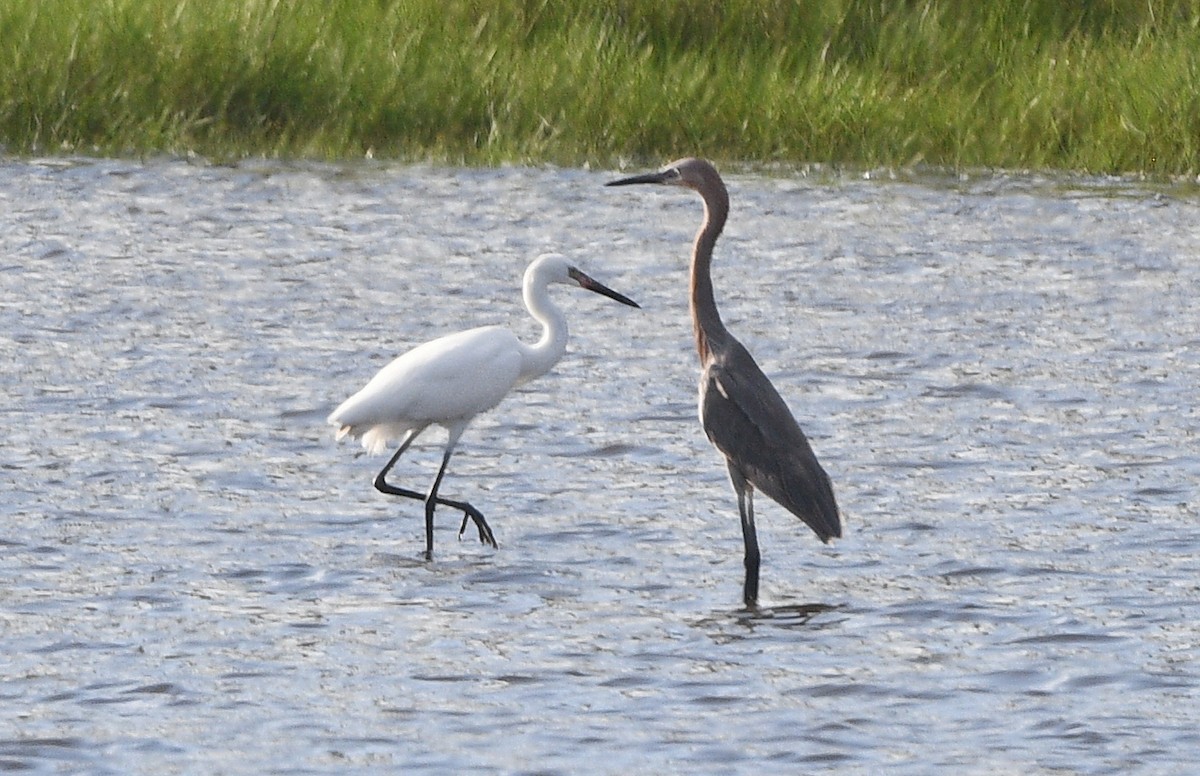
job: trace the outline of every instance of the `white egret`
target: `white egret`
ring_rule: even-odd
[[[548,254],[537,257],[524,272],[523,299],[531,315],[543,326],[540,339],[533,345],[524,344],[512,331],[500,326],[480,327],[436,339],[416,347],[384,366],[363,388],[340,405],[327,420],[338,428],[337,437],[361,438],[363,447],[372,453],[384,452],[391,443],[399,441],[399,448],[375,478],[375,488],[384,493],[425,501],[426,559],[432,559],[434,509],[439,504],[464,511],[460,537],[469,518],[475,522],[482,542],[496,547],[496,540],[482,513],[466,501],[445,499],[437,493],[454,448],[473,417],[496,406],[511,390],[548,372],[564,353],[569,333],[563,313],[549,300],[548,285],[552,283],[576,285],[636,308],[638,304],[587,276],[560,255]],[[385,477],[414,440],[432,424],[445,428],[448,435],[440,468],[427,495],[387,483]]]

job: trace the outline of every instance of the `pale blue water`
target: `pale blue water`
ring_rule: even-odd
[[[727,173],[735,210],[718,252],[715,281],[725,317],[787,398],[833,480],[848,523],[847,538],[826,548],[790,515],[760,499],[764,612],[740,612],[741,541],[733,495],[694,415],[696,373],[685,300],[686,262],[700,202],[682,190],[602,188],[614,171],[248,164],[225,168],[177,161],[8,161],[0,164],[0,606],[0,769],[36,773],[881,773],[1189,773],[1200,752],[1200,530],[1197,501],[1200,379],[1200,198],[1195,189],[1112,180],[994,175],[877,180],[835,175]],[[425,339],[478,324],[504,322],[533,337],[517,293],[524,264],[547,249],[573,256],[587,272],[643,303],[641,312],[565,287],[555,292],[573,321],[567,358],[468,430],[442,489],[487,513],[501,548],[456,539],[459,515],[440,512],[433,563],[424,563],[422,507],[376,494],[370,483],[383,460],[334,442],[323,417],[392,356]],[[440,458],[437,435],[397,467],[398,480],[425,488]]]

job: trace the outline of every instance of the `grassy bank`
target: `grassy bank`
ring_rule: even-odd
[[[255,155],[338,157],[382,156],[474,163],[545,160],[568,164],[626,159],[655,162],[689,152],[721,159],[901,166],[919,162],[948,167],[1059,168],[1103,172],[1200,173],[1200,1],[1124,0],[1066,3],[1059,0],[905,0],[513,0],[506,2],[420,0],[6,0],[0,10],[0,142],[9,153],[196,153],[219,158]]]

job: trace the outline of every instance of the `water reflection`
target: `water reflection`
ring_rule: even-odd
[[[814,622],[819,616],[845,608],[841,605],[816,603],[778,604],[770,606],[744,607],[697,620],[695,626],[707,632],[714,641],[721,643],[751,638],[759,628],[775,628],[783,630],[830,627],[832,621],[822,617],[818,622]]]

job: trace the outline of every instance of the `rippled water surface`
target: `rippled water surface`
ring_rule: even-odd
[[[694,415],[696,367],[686,309],[686,262],[700,202],[680,189],[603,189],[612,171],[152,163],[33,160],[0,163],[0,629],[0,769],[31,772],[782,773],[1188,773],[1200,753],[1200,522],[1200,305],[1200,197],[1190,190],[1103,180],[992,176],[881,181],[841,176],[728,173],[734,211],[714,268],[723,314],[787,398],[835,483],[848,536],[826,548],[790,514],[760,498],[763,610],[740,609],[741,541],[733,492]],[[422,506],[381,496],[370,484],[382,460],[335,441],[323,418],[394,355],[427,338],[477,324],[503,322],[534,338],[517,291],[524,264],[549,249],[571,255],[587,272],[643,303],[640,312],[561,286],[553,294],[571,313],[572,339],[562,363],[470,427],[442,487],[487,513],[500,549],[457,538],[458,514],[439,512],[434,562],[424,563]],[[397,467],[395,478],[424,489],[437,469],[441,437],[434,433]]]

